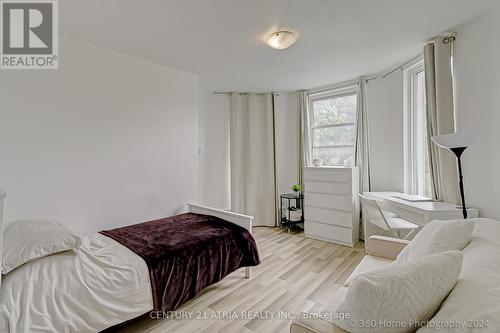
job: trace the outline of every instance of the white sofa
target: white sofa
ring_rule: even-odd
[[[474,219],[476,223],[470,244],[463,250],[464,255],[463,266],[459,281],[426,326],[419,328],[418,333],[441,332],[461,332],[496,333],[500,332],[500,222],[491,219],[480,218]],[[367,243],[367,255],[354,271],[346,283],[359,274],[389,265],[410,241],[378,236],[371,236]],[[301,314],[290,326],[290,333],[346,333],[331,322],[322,319],[313,318],[305,314]],[[335,304],[339,304],[345,296],[348,287],[342,287],[336,294]],[[335,307],[327,310],[335,313]]]

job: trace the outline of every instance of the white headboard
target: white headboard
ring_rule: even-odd
[[[0,285],[3,271],[3,221],[3,214],[4,200],[7,196],[6,192],[4,191],[0,188]]]

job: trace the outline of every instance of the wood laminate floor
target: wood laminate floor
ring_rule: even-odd
[[[226,277],[221,282],[206,288],[199,296],[185,304],[175,312],[176,317],[160,320],[154,320],[147,315],[105,332],[128,333],[144,332],[153,333],[174,332],[179,333],[204,332],[244,332],[251,333],[288,332],[290,321],[286,313],[296,314],[305,311],[318,311],[331,309],[328,305],[333,302],[334,293],[344,282],[364,256],[364,246],[361,241],[355,248],[351,248],[305,238],[302,233],[288,233],[285,229],[258,227],[253,232],[258,244],[262,262],[259,266],[252,268],[252,279],[245,279],[243,270],[239,270]],[[281,316],[281,318],[272,318],[272,316]]]

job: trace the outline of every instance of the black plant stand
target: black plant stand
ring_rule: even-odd
[[[296,229],[300,223],[304,224],[304,206],[303,202],[304,198],[303,194],[295,194],[280,194],[280,226],[288,226],[288,233],[292,229]],[[292,221],[291,218],[291,212],[290,208],[294,207],[301,210],[301,216],[300,220]],[[283,212],[283,208],[286,208],[286,212]]]

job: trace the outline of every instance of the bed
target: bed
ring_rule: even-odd
[[[214,278],[206,279],[189,293],[177,293],[174,302],[160,303],[156,300],[149,264],[145,259],[104,232],[90,234],[83,237],[81,247],[75,251],[68,251],[48,256],[20,266],[2,277],[0,295],[0,332],[96,332],[140,316],[153,310],[173,310],[186,301],[186,297],[192,297],[208,283],[215,283],[230,272],[224,271]],[[250,233],[252,229],[252,217],[193,204],[187,204],[187,216],[203,215],[221,219]],[[167,295],[169,290],[187,288],[181,285],[177,286],[172,281],[163,291]],[[0,227],[2,227],[1,212],[4,194],[0,190]],[[245,271],[245,277],[250,279],[250,267],[243,267],[244,261],[240,263]],[[226,259],[231,261],[231,252],[226,252]]]

